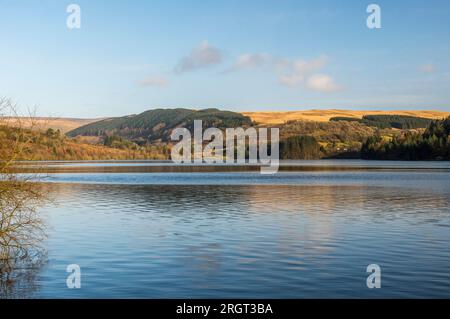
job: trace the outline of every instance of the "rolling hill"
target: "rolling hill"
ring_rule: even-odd
[[[375,137],[386,143],[392,140],[413,144],[416,140],[421,141],[419,137],[410,138],[409,136],[419,136],[432,124],[430,119],[442,119],[450,115],[450,112],[430,111],[361,111],[339,110],[318,110],[283,112],[249,112],[239,113],[214,109],[195,110],[178,108],[176,109],[156,109],[147,111],[140,114],[96,120],[41,118],[33,119],[37,126],[39,137],[32,153],[43,159],[89,159],[112,158],[167,158],[170,147],[168,144],[172,130],[178,127],[184,127],[192,130],[194,120],[203,120],[204,127],[216,127],[221,129],[229,127],[246,127],[254,125],[279,127],[284,154],[289,158],[308,156],[327,158],[359,158],[362,145]],[[20,127],[26,128],[27,119],[19,118]],[[17,119],[11,118],[5,122],[14,128],[13,121]],[[307,147],[300,152],[292,151],[297,147]],[[381,142],[373,139],[374,147],[378,147]],[[445,144],[444,138],[438,143]],[[61,134],[67,131],[66,138]],[[439,149],[434,146],[430,149]]]
[[[87,124],[101,120],[102,119],[91,119],[69,118],[43,117],[35,117],[32,119],[25,117],[10,117],[6,118],[2,118],[4,122],[12,126],[19,126],[23,128],[31,128],[44,131],[50,128],[55,130],[59,130],[63,133],[65,133]]]
[[[304,120],[322,122],[327,122],[334,117],[351,117],[360,119],[364,116],[371,115],[401,115],[434,119],[443,119],[450,115],[450,112],[429,110],[431,111],[410,111],[406,110],[392,111],[358,111],[334,109],[323,110],[311,110],[289,111],[283,111],[251,112],[242,112],[243,115],[248,116],[254,121],[260,124],[282,124],[289,121]]]
[[[282,124],[288,121],[302,120],[322,122],[328,122],[331,118],[338,117],[346,117],[360,119],[364,116],[369,115],[400,115],[420,117],[432,119],[441,119],[450,115],[450,112],[438,111],[410,111],[406,110],[398,111],[360,111],[331,109],[325,110],[310,110],[288,111],[241,112],[240,114],[250,117],[251,120],[263,125],[276,124]],[[95,122],[105,121],[104,123],[111,121],[111,125],[116,124],[122,119],[127,118],[126,116],[117,118],[102,118],[94,119],[72,118],[38,117],[33,119],[38,129],[45,130],[52,128],[55,130],[59,129],[62,133],[66,133]],[[25,118],[21,118],[24,127],[30,126],[29,120]],[[15,118],[13,120],[11,124],[14,124]]]
[[[243,127],[253,125],[250,118],[241,114],[229,111],[223,111],[216,109],[193,110],[180,108],[176,109],[156,109],[147,111],[140,114],[102,120],[79,127],[67,133],[68,137],[85,136],[92,136],[115,135],[137,142],[144,142],[148,141],[152,142],[163,141],[167,141],[173,129],[179,127],[186,127],[192,131],[194,120],[202,120],[204,127],[213,127],[222,128],[242,126]]]

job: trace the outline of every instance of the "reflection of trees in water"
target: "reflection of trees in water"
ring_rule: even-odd
[[[38,215],[37,209],[45,198],[44,194],[46,193],[44,186],[22,179],[18,179],[13,176],[6,181],[4,180],[0,182],[0,298],[21,298],[26,297],[35,290],[35,278],[45,259],[45,251],[40,245],[45,236],[43,221]]]
[[[108,206],[108,214],[123,213],[123,207],[132,207],[128,213],[153,218],[157,216],[175,218],[182,222],[189,222],[197,218],[203,218],[206,212],[208,219],[225,217],[231,222],[236,218],[250,218],[260,215],[299,215],[321,227],[328,225],[334,218],[341,217],[356,221],[383,222],[390,220],[402,220],[410,224],[421,223],[446,218],[450,199],[447,193],[438,191],[433,188],[383,187],[367,185],[134,185],[54,184],[51,193],[57,193],[58,201],[70,203],[70,207],[100,209]],[[330,230],[325,228],[321,232]]]
[[[110,207],[110,213],[114,213],[116,208],[121,213],[124,206],[132,206],[131,214],[143,214],[147,217],[149,211],[161,215],[171,214],[173,218],[181,218],[193,219],[196,214],[201,215],[208,211],[208,219],[222,216],[231,217],[243,217],[253,215],[266,215],[284,213],[294,215],[302,214],[306,218],[322,223],[328,218],[341,216],[378,221],[389,219],[405,219],[410,222],[421,222],[432,217],[439,220],[445,217],[450,200],[447,193],[425,188],[391,187],[383,187],[367,185],[138,185],[54,184],[51,193],[56,193],[59,201],[69,202],[71,207]]]
[[[28,293],[34,291],[34,279],[45,259],[45,251],[39,244],[45,236],[42,220],[39,217],[36,210],[43,199],[43,191],[42,186],[21,180],[0,181],[0,298],[9,298],[26,297]]]
[[[44,250],[34,250],[32,251],[28,251],[27,254],[22,256],[0,261],[0,298],[26,298],[31,296],[37,290],[36,279],[46,260],[46,254]]]

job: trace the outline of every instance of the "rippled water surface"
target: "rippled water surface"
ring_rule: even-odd
[[[45,264],[37,270],[30,282],[13,287],[18,295],[29,297],[93,297],[100,298],[135,297],[142,298],[191,297],[261,297],[276,298],[337,297],[450,297],[450,171],[448,165],[424,164],[416,165],[396,163],[396,167],[377,170],[362,169],[343,171],[288,171],[270,177],[253,172],[142,173],[133,170],[116,173],[52,173],[47,177],[56,200],[40,210],[46,221],[47,239],[43,245],[47,254]],[[70,290],[66,286],[66,266],[77,263],[82,269],[82,288]],[[366,285],[366,266],[378,263],[382,272],[382,289],[368,289]]]

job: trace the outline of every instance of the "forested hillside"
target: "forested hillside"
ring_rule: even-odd
[[[399,115],[366,115],[361,118],[363,119],[348,117],[334,117],[329,120],[332,121],[343,121],[358,122],[369,126],[381,128],[411,129],[424,128],[428,127],[433,120],[431,119],[418,117]]]
[[[179,108],[177,109],[160,109],[150,110],[137,115],[133,115],[117,118],[106,119],[83,126],[69,132],[67,135],[73,137],[80,135],[85,136],[116,136],[130,140],[139,144],[143,144],[155,142],[168,142],[172,130],[177,127],[185,127],[192,131],[194,120],[203,120],[203,127],[215,127],[219,128],[236,127],[244,127],[252,125],[250,118],[234,112],[226,111],[222,111],[215,109],[193,110]]]
[[[423,133],[413,132],[405,132],[391,139],[386,139],[379,135],[371,136],[363,145],[361,151],[362,158],[367,159],[394,160],[450,160],[450,116],[447,119],[439,121],[433,121]]]
[[[237,113],[215,109],[195,110],[181,109],[159,109],[147,111],[140,114],[108,119],[88,124],[69,132],[68,136],[73,137],[88,136],[98,138],[97,143],[109,148],[127,150],[137,150],[141,148],[152,148],[153,155],[162,158],[169,158],[170,134],[175,127],[185,127],[192,131],[194,120],[202,120],[204,128],[215,127],[222,129],[230,127],[278,127],[280,131],[281,159],[353,158],[380,159],[448,159],[448,139],[446,133],[447,122],[406,115],[385,114],[365,115],[361,118],[347,117],[332,117],[329,122],[309,121],[289,121],[283,124],[273,125],[259,125],[253,122],[247,117]]]

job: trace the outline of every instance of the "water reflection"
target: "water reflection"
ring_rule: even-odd
[[[44,224],[40,216],[37,212],[38,206],[46,200],[45,194],[48,190],[45,186],[13,178],[9,179],[4,178],[0,183],[0,298],[22,298],[29,297],[29,294],[35,290],[34,280],[42,265],[45,260],[45,249],[40,245],[45,236]]]
[[[379,172],[307,172],[283,173],[270,177],[252,173],[183,173],[55,174],[54,183],[47,184],[56,200],[39,211],[48,224],[48,238],[42,242],[43,249],[28,249],[27,258],[15,259],[2,273],[0,297],[66,297],[115,298],[119,297],[160,298],[262,297],[271,298],[340,297],[450,297],[450,232],[450,173],[423,169],[414,173],[401,171]],[[368,290],[365,285],[365,267],[371,263],[381,264],[383,276],[383,290]],[[67,289],[65,282],[67,264],[79,264],[82,270],[82,289]]]
[[[260,165],[200,164],[187,164],[179,165],[169,161],[57,161],[49,162],[21,162],[16,168],[18,172],[27,173],[31,173],[35,172],[56,174],[57,173],[202,173],[225,172],[258,172],[262,169]],[[397,161],[375,161],[353,160],[328,160],[302,161],[282,160],[279,164],[279,171],[296,172],[326,172],[332,171],[336,172],[387,171],[401,171],[408,172],[421,171],[450,172],[450,163],[445,161],[439,162],[429,162],[413,161],[409,162]]]
[[[360,297],[449,296],[450,276],[447,266],[450,261],[449,211],[450,197],[447,189],[440,192],[433,188],[360,185],[353,186],[309,185],[113,185],[53,184],[59,192],[59,207],[47,210],[54,230],[48,240],[50,266],[45,268],[39,279],[44,283],[38,295],[46,297],[58,296],[79,297]],[[65,266],[73,261],[86,268],[82,291],[68,291],[61,283]],[[365,286],[365,266],[374,262],[381,264],[385,274],[384,289],[380,291],[369,291]]]
[[[26,256],[22,256],[19,258],[12,258],[5,260],[0,260],[0,299],[18,298],[22,299],[32,297],[39,290],[39,286],[37,283],[37,278],[47,260],[45,250],[38,250],[40,251],[28,252]]]

